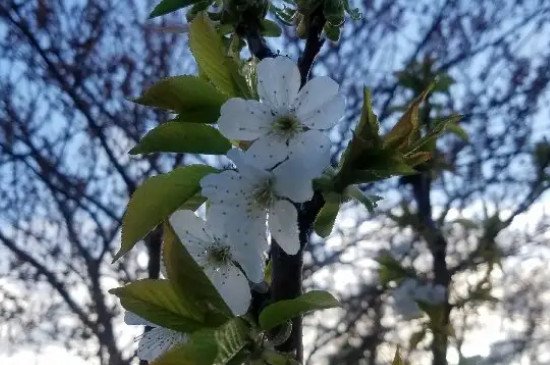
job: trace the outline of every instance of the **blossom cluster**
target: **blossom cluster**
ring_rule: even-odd
[[[330,163],[330,140],[326,132],[343,117],[345,110],[345,99],[338,93],[339,87],[335,81],[325,76],[315,77],[300,89],[300,73],[296,63],[285,57],[263,59],[257,66],[257,92],[260,100],[247,100],[240,98],[230,98],[221,108],[218,123],[220,132],[237,145],[247,148],[234,148],[227,153],[227,157],[234,163],[234,168],[205,176],[201,182],[202,195],[208,199],[209,203],[205,221],[191,211],[179,210],[170,217],[170,223],[181,241],[211,281],[235,315],[242,315],[247,312],[251,298],[249,282],[258,283],[264,281],[264,269],[270,236],[289,255],[297,254],[300,249],[297,204],[311,200],[313,196],[313,179],[318,178]]]
[[[300,251],[297,204],[309,201],[313,196],[313,180],[321,175],[330,163],[330,140],[325,131],[334,126],[345,114],[345,99],[339,95],[339,84],[327,77],[315,77],[300,89],[300,73],[298,67],[287,57],[263,59],[257,66],[257,90],[260,100],[230,99],[221,107],[218,123],[220,132],[237,145],[247,147],[231,149],[227,154],[234,167],[215,174],[206,175],[201,181],[201,193],[209,202],[205,221],[190,210],[177,210],[169,219],[171,226],[189,253],[204,271],[235,316],[247,313],[251,300],[250,283],[261,283],[264,279],[265,260],[271,237],[290,256]],[[153,324],[128,311],[124,321],[130,325],[145,325],[153,328],[141,337],[137,356],[142,360],[151,361],[175,345],[187,341],[187,335]]]

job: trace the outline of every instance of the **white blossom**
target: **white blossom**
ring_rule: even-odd
[[[238,170],[227,170],[220,173],[207,175],[201,182],[202,194],[211,201],[210,219],[220,222],[224,222],[226,232],[232,240],[241,241],[249,247],[262,250],[266,248],[265,224],[267,219],[270,232],[282,249],[288,254],[294,255],[300,250],[299,235],[297,223],[298,215],[296,208],[292,202],[300,203],[310,200],[313,196],[312,177],[305,172],[300,170],[300,165],[293,158],[280,164],[271,170],[266,170],[265,161],[254,158],[253,153],[249,150],[245,152],[234,148],[226,154],[235,164]]]
[[[230,240],[226,232],[228,223],[211,217],[212,209],[207,212],[207,223],[192,212],[187,210],[181,210],[174,213],[170,218],[170,222],[175,232],[189,253],[202,268],[221,296],[235,315],[242,315],[246,313],[250,304],[251,296],[248,279],[254,282],[259,282],[263,280],[264,258],[264,249],[252,246],[243,241]],[[263,235],[265,237],[265,222]]]
[[[408,278],[403,280],[397,288],[393,290],[394,309],[401,315],[406,318],[411,318],[420,316],[422,312],[418,304],[418,300],[428,304],[435,305],[441,304],[445,299],[446,290],[443,286],[439,285],[424,284],[420,283],[415,278]]]
[[[229,99],[222,107],[218,123],[221,133],[231,139],[245,141],[256,141],[248,148],[252,155],[264,166],[273,166],[289,157],[298,157],[297,162],[302,164],[301,171],[310,171],[308,175],[318,176],[330,163],[330,139],[322,132],[332,127],[343,117],[345,110],[345,99],[338,93],[339,87],[337,83],[328,77],[324,76],[312,78],[300,91],[300,73],[297,66],[287,57],[265,58],[257,65],[258,91],[260,101],[235,98]]]
[[[176,345],[187,341],[187,335],[183,333],[159,326],[144,319],[132,312],[126,312],[124,318],[124,322],[129,325],[148,326],[152,328],[139,337],[139,341],[137,353],[139,359],[149,362],[153,361]]]

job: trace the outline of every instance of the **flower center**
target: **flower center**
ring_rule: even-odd
[[[215,246],[217,247],[212,247],[208,249],[208,262],[213,265],[217,267],[222,266],[226,264],[231,261],[231,257],[230,248],[227,246],[221,246],[223,247]]]
[[[290,115],[281,116],[276,119],[272,127],[274,132],[279,135],[286,137],[291,137],[296,134],[299,130],[301,125],[300,121],[295,117]]]
[[[273,192],[272,183],[271,179],[267,179],[261,183],[254,191],[253,198],[256,203],[262,207],[269,207],[273,202],[275,198]]]

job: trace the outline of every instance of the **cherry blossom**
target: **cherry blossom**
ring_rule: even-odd
[[[264,250],[247,245],[246,242],[231,240],[227,234],[227,222],[223,222],[218,219],[212,219],[209,212],[206,222],[189,210],[181,210],[174,213],[170,218],[170,223],[178,237],[189,253],[202,268],[229,307],[235,315],[242,315],[246,313],[250,304],[251,296],[248,279],[254,282],[259,282],[263,280],[264,258]],[[265,237],[265,223],[263,235]]]
[[[238,170],[227,170],[220,173],[207,175],[201,182],[202,194],[211,201],[210,219],[220,222],[225,222],[226,233],[234,240],[240,240],[249,247],[256,246],[263,250],[267,244],[266,237],[259,234],[263,227],[265,233],[265,223],[267,218],[270,233],[282,249],[288,254],[295,255],[300,249],[298,226],[297,227],[298,213],[293,202],[298,203],[309,201],[313,197],[312,176],[308,175],[308,171],[302,171],[294,158],[281,163],[271,170],[266,170],[265,161],[256,159],[250,150],[244,152],[235,148],[226,154],[235,164]]]
[[[248,149],[260,165],[273,166],[289,157],[298,157],[302,170],[313,170],[320,174],[330,162],[330,139],[323,131],[330,129],[343,117],[345,110],[345,99],[338,93],[339,85],[327,76],[314,77],[300,91],[300,73],[295,63],[285,57],[263,59],[257,66],[258,90],[260,101],[237,98],[229,99],[222,107],[218,123],[221,133],[230,139],[244,141],[255,141]]]

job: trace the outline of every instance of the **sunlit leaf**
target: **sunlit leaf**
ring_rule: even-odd
[[[195,76],[176,76],[163,79],[159,81],[152,86],[140,97],[134,100],[137,103],[144,105],[156,107],[173,111],[182,114],[181,120],[189,122],[208,123],[212,123],[216,121],[219,116],[220,108],[227,98],[220,93],[210,84],[206,81]]]
[[[123,287],[112,289],[110,292],[120,298],[121,304],[126,310],[130,311],[147,320],[160,326],[184,332],[191,332],[199,329],[203,327],[201,315],[191,308],[187,307],[174,290],[171,284],[168,280],[158,280],[146,279],[133,282]]]
[[[195,18],[190,25],[189,46],[196,60],[200,70],[220,91],[229,96],[243,96],[249,91],[243,76],[239,74],[237,65],[232,58],[227,56],[225,50],[221,37],[215,29],[212,23],[204,13],[200,13]]]
[[[127,252],[142,238],[175,211],[196,195],[200,190],[199,182],[205,175],[218,171],[212,167],[204,165],[191,165],[176,169],[169,173],[152,177],[145,181],[132,195],[122,222],[121,248],[114,257],[115,261]]]
[[[324,194],[325,203],[317,215],[314,222],[314,229],[317,234],[322,237],[326,237],[330,235],[333,229],[335,221],[337,217],[339,211],[342,198],[341,198],[340,194],[334,193],[330,193]]]
[[[339,301],[326,291],[311,291],[294,299],[279,301],[268,306],[262,311],[259,317],[260,326],[265,330],[269,330],[291,319],[305,314],[311,311],[336,307],[340,306]]]
[[[129,154],[140,154],[164,152],[204,154],[217,155],[225,154],[231,147],[231,142],[224,137],[217,129],[207,125],[191,123],[182,123],[173,121],[164,123],[155,128],[146,134],[141,140],[138,145],[131,150]]]

